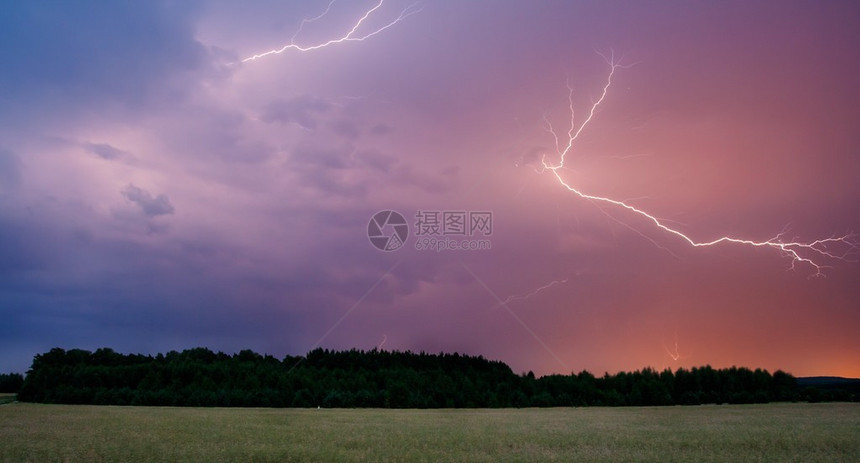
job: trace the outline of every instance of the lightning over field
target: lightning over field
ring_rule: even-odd
[[[421,11],[419,4],[415,3],[402,10],[396,17],[380,27],[367,31],[361,32],[363,23],[376,13],[383,6],[384,0],[380,0],[362,15],[344,35],[311,45],[302,45],[295,43],[306,25],[322,19],[329,13],[336,0],[332,0],[323,12],[317,16],[302,20],[297,30],[291,38],[289,43],[279,48],[267,51],[244,58],[242,62],[252,61],[272,55],[277,55],[289,50],[294,50],[300,52],[307,52],[346,42],[360,42],[372,37],[395,25],[408,17]]]
[[[771,248],[791,260],[790,268],[794,269],[796,264],[804,264],[812,267],[812,276],[822,276],[828,262],[834,260],[847,260],[853,254],[857,252],[858,244],[853,233],[838,235],[807,241],[784,238],[787,232],[783,231],[768,239],[761,240],[724,236],[702,241],[693,238],[675,228],[671,227],[655,216],[625,201],[587,193],[570,184],[563,175],[564,169],[571,167],[566,164],[579,136],[594,118],[597,110],[608,94],[617,70],[627,67],[614,60],[614,56],[604,57],[609,67],[607,78],[599,96],[588,109],[587,115],[577,127],[573,101],[573,90],[568,81],[568,105],[570,116],[569,126],[566,136],[560,137],[549,120],[545,119],[546,129],[553,137],[556,151],[552,156],[542,155],[540,172],[550,171],[561,186],[580,197],[590,201],[598,207],[605,205],[623,209],[646,219],[663,232],[676,237],[694,247],[706,247],[729,243],[746,246]]]
[[[674,341],[672,350],[663,341],[663,347],[668,356],[674,361],[678,361],[687,357],[680,353],[679,348],[677,332],[674,333]]]

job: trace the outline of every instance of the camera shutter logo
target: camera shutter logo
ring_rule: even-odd
[[[380,250],[388,252],[397,250],[404,245],[408,236],[408,225],[404,217],[396,211],[389,210],[386,210],[375,213],[371,218],[368,224],[368,237],[372,245]]]

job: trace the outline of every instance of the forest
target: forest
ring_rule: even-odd
[[[715,369],[709,366],[658,371],[650,369],[595,376],[588,372],[537,377],[532,373],[516,374],[503,362],[459,354],[362,350],[339,351],[316,349],[303,356],[287,356],[282,359],[245,350],[232,355],[200,348],[154,355],[122,354],[105,347],[94,351],[55,348],[46,353],[36,355],[18,391],[18,401],[75,404],[248,407],[327,407],[436,408],[684,405],[811,400],[858,400],[854,393],[799,387],[796,379],[786,372],[743,368]]]
[[[14,393],[20,390],[24,380],[23,375],[16,373],[12,373],[8,374],[0,374],[0,393]]]

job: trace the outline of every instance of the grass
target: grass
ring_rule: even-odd
[[[860,461],[860,404],[783,404],[691,407],[468,410],[381,410],[166,408],[49,405],[12,403],[0,406],[0,461],[311,461],[651,461],[660,462],[683,461]]]
[[[16,394],[12,393],[0,393],[0,405],[10,403],[15,401],[16,399]]]

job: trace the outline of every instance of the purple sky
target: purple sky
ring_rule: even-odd
[[[798,375],[860,375],[860,263],[816,256],[825,275],[772,249],[731,244],[695,248],[624,208],[588,201],[565,189],[550,172],[536,173],[542,156],[556,153],[544,117],[563,133],[569,120],[566,82],[572,87],[577,124],[583,121],[607,79],[609,53],[622,61],[607,95],[566,159],[563,179],[590,194],[626,201],[700,242],[728,235],[762,242],[785,230],[784,238],[810,241],[860,230],[860,6],[850,1],[598,2],[407,2],[387,0],[357,30],[358,37],[382,27],[406,10],[415,13],[364,41],[345,42],[306,52],[292,49],[242,64],[241,59],[288,44],[304,20],[322,14],[329,2],[17,2],[5,5],[0,20],[0,352],[0,371],[26,371],[34,355],[56,346],[152,353],[201,346],[231,352],[248,348],[278,356],[302,354],[315,347],[414,350],[460,352],[506,361],[518,372],[610,371],[702,365],[780,368]],[[491,251],[416,251],[415,213],[425,211],[493,211]],[[294,43],[304,47],[340,37],[377,1],[333,2],[328,14],[303,26]],[[388,208],[406,215],[411,234],[403,249],[381,253],[366,238],[371,215]]]

